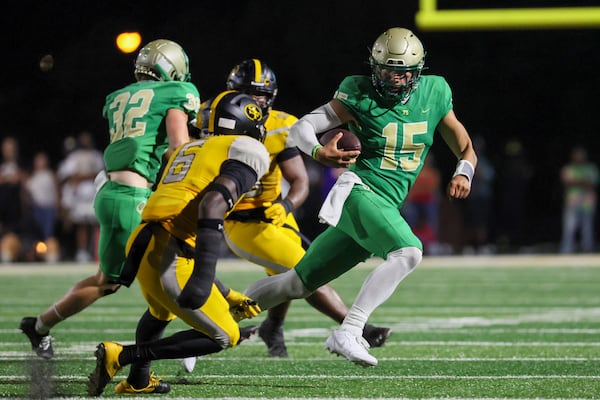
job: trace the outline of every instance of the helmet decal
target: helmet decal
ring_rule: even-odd
[[[258,121],[262,120],[263,116],[261,109],[257,105],[253,104],[246,104],[244,108],[244,112],[245,114],[248,118],[249,119],[253,121]]]

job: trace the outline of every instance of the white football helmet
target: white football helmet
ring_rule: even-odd
[[[190,81],[191,77],[189,70],[189,60],[187,54],[179,44],[170,40],[160,39],[148,43],[140,50],[135,63],[135,76],[138,81],[150,78],[151,79],[163,81],[181,81],[185,82]]]
[[[386,100],[397,102],[404,104],[408,101],[412,92],[417,86],[424,64],[425,52],[422,43],[410,30],[403,28],[390,28],[378,37],[372,47],[369,61],[371,68],[371,74],[373,86],[379,95]],[[389,71],[402,73],[411,71],[412,77],[405,83],[400,85],[389,80]]]

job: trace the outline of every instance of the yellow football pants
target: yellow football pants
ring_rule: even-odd
[[[153,231],[153,235],[144,254],[136,277],[139,283],[141,291],[148,304],[151,315],[160,320],[167,321],[179,317],[190,326],[212,338],[224,348],[233,346],[238,343],[240,335],[239,326],[229,312],[229,304],[217,287],[213,283],[211,293],[205,304],[196,310],[180,308],[175,301],[193,271],[194,258],[184,258],[178,240],[161,227],[156,227]],[[144,226],[143,223],[132,235],[127,246],[128,252],[135,237]]]
[[[305,252],[300,238],[294,230],[284,227],[279,227],[269,222],[224,220],[224,235],[228,246],[234,254],[253,263],[263,266],[269,275],[279,274],[293,268],[303,256]],[[292,213],[288,213],[286,224],[298,230],[298,225]]]

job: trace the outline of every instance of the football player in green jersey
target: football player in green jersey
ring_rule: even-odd
[[[268,275],[284,272],[295,266],[305,253],[298,226],[292,211],[303,203],[309,191],[309,181],[302,157],[297,147],[288,140],[289,129],[297,121],[297,117],[272,108],[278,92],[278,86],[275,73],[267,64],[258,59],[246,59],[232,69],[227,80],[227,89],[239,90],[252,96],[267,116],[265,123],[267,134],[264,144],[270,154],[271,162],[269,170],[261,179],[258,185],[239,202],[225,220],[224,227],[225,241],[233,253],[256,264],[263,266]],[[259,327],[258,334],[268,346],[268,355],[275,357],[288,357],[284,339],[283,326],[290,302],[285,302],[268,310],[268,315]],[[323,285],[305,299],[309,304],[338,323],[342,322],[348,310],[342,299],[330,285]],[[392,331],[388,328],[366,324],[362,335],[372,347],[382,346]],[[195,357],[182,360],[183,367],[190,373],[194,368]],[[282,200],[282,177],[290,186]],[[208,121],[205,117],[198,127],[206,129]]]
[[[334,330],[325,343],[328,350],[363,366],[376,366],[378,360],[367,351],[369,347],[361,335],[365,323],[373,311],[391,296],[400,282],[419,264],[422,258],[422,245],[398,211],[422,167],[437,130],[458,159],[457,167],[447,189],[448,197],[460,199],[468,196],[477,158],[468,133],[453,111],[451,89],[443,77],[422,74],[425,52],[419,39],[408,29],[392,27],[379,36],[373,44],[370,58],[371,76],[349,76],[343,80],[331,101],[301,118],[291,129],[290,135],[301,150],[323,164],[336,167],[350,167],[338,179],[325,200],[319,214],[320,220],[330,226],[315,239],[305,255],[294,268],[287,272],[260,280],[249,287],[245,293],[265,310],[290,299],[302,298],[374,255],[384,260],[368,277],[340,327]],[[358,136],[362,145],[362,151],[339,151],[336,145],[341,133],[323,146],[317,141],[317,134],[342,125],[347,124],[350,130]]]
[[[183,48],[173,41],[160,39],[146,44],[140,51],[136,60],[134,73],[136,82],[107,95],[103,113],[108,122],[111,142],[104,151],[104,159],[107,178],[96,195],[94,207],[100,225],[99,252],[99,268],[96,274],[88,277],[77,283],[60,299],[38,317],[24,317],[19,326],[30,340],[33,350],[41,357],[49,359],[53,356],[52,342],[48,330],[63,320],[81,311],[102,297],[116,292],[120,286],[118,281],[125,258],[125,246],[130,235],[141,221],[141,213],[151,192],[161,165],[175,149],[189,140],[188,121],[196,117],[200,102],[198,89],[190,82],[189,63],[187,55]]]

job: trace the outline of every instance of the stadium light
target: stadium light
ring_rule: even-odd
[[[139,32],[123,32],[118,35],[116,39],[116,44],[118,49],[123,53],[128,54],[133,52],[138,49],[141,43],[142,38]]]

